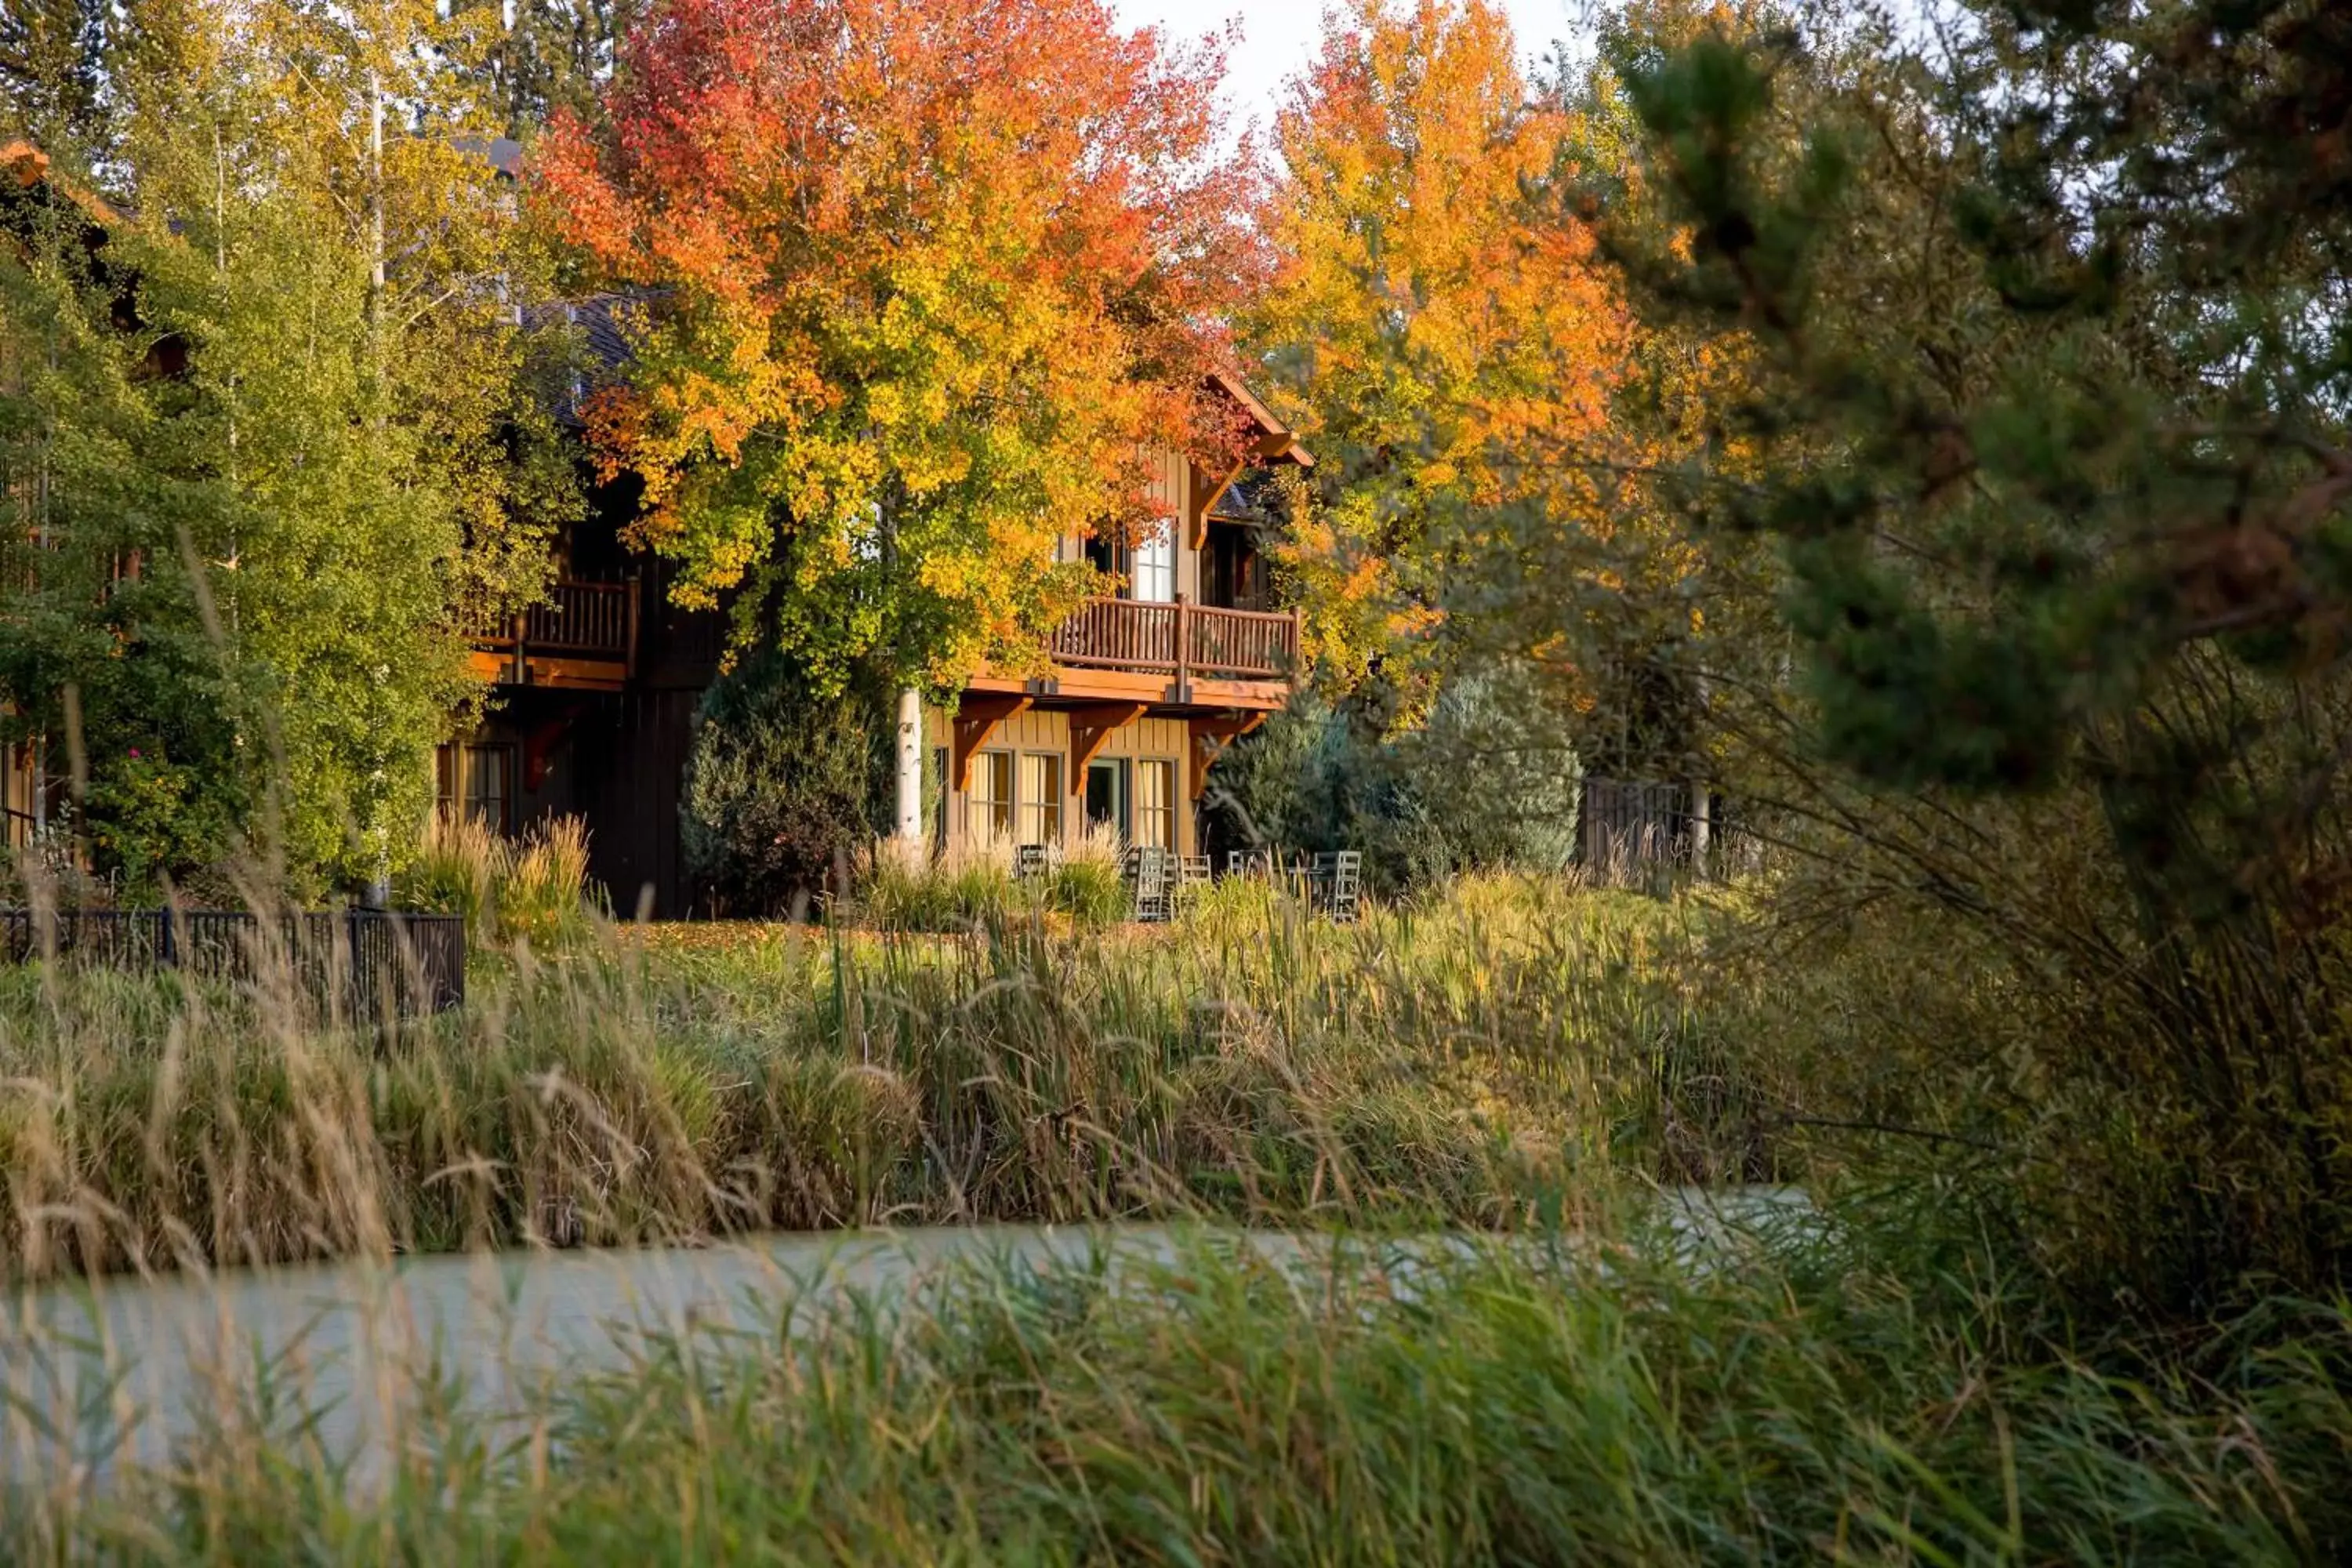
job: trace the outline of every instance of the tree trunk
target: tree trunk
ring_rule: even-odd
[[[922,707],[919,690],[908,687],[898,695],[896,747],[896,834],[903,842],[920,843],[924,837],[924,816],[922,808]]]
[[[1702,877],[1706,874],[1711,837],[1711,798],[1707,783],[1703,780],[1692,780],[1688,786],[1690,794],[1689,840],[1692,873]]]

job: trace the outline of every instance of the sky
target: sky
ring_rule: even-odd
[[[1129,26],[1160,25],[1174,39],[1188,41],[1221,28],[1229,20],[1239,17],[1244,32],[1230,58],[1224,91],[1236,123],[1254,118],[1269,132],[1286,79],[1303,68],[1315,55],[1321,35],[1324,0],[1111,0],[1113,11]],[[1531,58],[1542,56],[1553,39],[1569,32],[1570,0],[1502,0],[1502,7],[1510,16],[1523,52]]]

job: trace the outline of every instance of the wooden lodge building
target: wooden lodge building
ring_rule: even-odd
[[[1223,748],[1288,702],[1300,656],[1297,616],[1276,606],[1261,531],[1274,523],[1255,503],[1267,465],[1311,465],[1312,458],[1236,377],[1216,375],[1212,384],[1246,414],[1255,438],[1255,466],[1220,473],[1173,449],[1150,453],[1159,530],[1130,549],[1066,532],[1059,544],[1063,560],[1090,559],[1118,584],[1116,594],[1092,600],[1055,636],[1048,674],[1027,679],[977,676],[954,708],[926,712],[923,737],[940,788],[929,836],[940,848],[1066,845],[1081,833],[1113,834],[1124,844],[1192,857],[1204,847],[1199,808],[1209,769]]]
[[[1210,390],[1236,405],[1256,439],[1251,459],[1235,468],[1170,448],[1145,453],[1160,527],[1133,548],[1093,539],[1076,519],[1056,547],[1062,561],[1091,560],[1116,585],[1056,632],[1048,673],[1032,679],[979,675],[949,708],[921,711],[919,738],[931,790],[918,824],[902,800],[899,818],[940,851],[1067,844],[1088,831],[1188,857],[1205,849],[1198,805],[1217,753],[1289,700],[1300,648],[1297,616],[1276,606],[1263,535],[1279,522],[1257,504],[1271,468],[1313,460],[1237,376],[1215,374]],[[587,517],[562,540],[548,598],[504,624],[469,627],[470,661],[493,695],[478,730],[442,745],[436,759],[438,805],[517,837],[542,819],[575,815],[590,831],[591,870],[619,910],[677,918],[704,911],[683,860],[679,805],[696,712],[719,668],[726,630],[719,612],[683,612],[669,605],[666,563],[621,543],[636,499],[625,482],[596,490]],[[35,738],[0,745],[0,851],[28,847],[61,811],[64,757]],[[78,203],[95,255],[113,215],[47,180],[47,160],[26,143],[0,147],[0,205]],[[565,307],[593,358],[616,364],[628,350],[604,302]],[[480,150],[510,174],[520,150],[502,141]]]
[[[919,721],[929,789],[921,831],[936,852],[1066,845],[1089,831],[1184,857],[1204,852],[1199,805],[1216,754],[1289,700],[1300,652],[1297,616],[1276,606],[1264,533],[1276,523],[1258,504],[1271,466],[1313,462],[1290,432],[1235,377],[1217,375],[1213,387],[1242,408],[1256,436],[1255,465],[1220,471],[1172,448],[1147,453],[1160,531],[1129,549],[1071,529],[1057,545],[1061,561],[1090,560],[1118,584],[1115,594],[1090,601],[1052,640],[1052,668],[1036,679],[976,676],[951,708],[926,707]],[[696,711],[716,672],[726,630],[719,612],[682,612],[668,605],[664,562],[629,552],[618,540],[633,503],[612,491],[567,542],[550,598],[508,625],[476,633],[472,660],[495,694],[481,729],[442,748],[437,763],[440,803],[512,835],[552,816],[576,815],[590,831],[591,869],[623,914],[643,908],[664,919],[705,912],[683,858],[678,809]],[[596,312],[580,314],[592,336],[611,331]]]

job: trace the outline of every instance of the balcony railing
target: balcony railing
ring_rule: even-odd
[[[1181,598],[1168,603],[1098,598],[1088,601],[1055,636],[1051,656],[1062,666],[1168,672],[1181,680],[1192,675],[1237,679],[1284,679],[1294,670],[1298,652],[1298,625],[1294,614],[1235,610],[1193,605]]]
[[[471,640],[479,647],[499,649],[526,648],[530,653],[633,663],[638,620],[637,585],[633,583],[612,584],[564,581],[554,584],[547,600],[503,621],[470,628]]]

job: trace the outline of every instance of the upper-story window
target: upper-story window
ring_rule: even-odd
[[[1162,517],[1148,526],[1131,546],[1115,533],[1087,538],[1083,557],[1102,573],[1120,579],[1118,596],[1132,600],[1159,603],[1173,602],[1177,586],[1177,551],[1174,519]]]
[[[1137,544],[1132,554],[1130,569],[1130,596],[1139,602],[1171,603],[1176,596],[1176,559],[1173,519],[1163,518],[1157,521]]]

